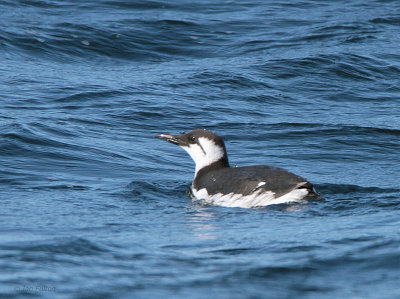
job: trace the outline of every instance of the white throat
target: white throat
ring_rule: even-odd
[[[197,175],[198,171],[207,166],[219,160],[224,157],[224,149],[216,144],[211,140],[205,137],[201,137],[197,140],[199,144],[191,144],[182,148],[187,151],[196,164],[195,172],[195,176]]]

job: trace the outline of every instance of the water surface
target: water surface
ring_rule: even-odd
[[[400,73],[398,1],[126,1],[77,1],[1,0],[0,8],[0,294],[6,298],[29,297],[66,298],[158,298],[164,296],[180,298],[392,298],[400,297],[398,282],[400,278],[400,184]],[[212,207],[191,202],[188,192],[195,167],[184,151],[152,137],[156,134],[185,132],[197,128],[206,128],[224,136],[231,164],[239,166],[265,164],[285,168],[310,180],[325,197],[322,201],[254,209]]]

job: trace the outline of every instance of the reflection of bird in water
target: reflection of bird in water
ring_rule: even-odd
[[[210,224],[210,219],[211,221],[214,217],[214,213],[206,212],[207,211],[200,209],[191,214],[187,217],[188,221],[188,224],[196,237],[203,240],[211,240],[218,239],[218,237],[214,234],[216,229],[215,225]]]

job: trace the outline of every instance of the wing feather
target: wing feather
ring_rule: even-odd
[[[207,172],[195,181],[194,187],[198,190],[207,187],[208,194],[215,194],[220,193],[227,194],[232,192],[242,194],[243,196],[251,194],[258,190],[271,191],[278,197],[291,191],[298,188],[306,188],[312,190],[312,185],[303,178],[287,171],[283,169],[267,166],[248,166],[250,167],[230,168],[223,168]]]

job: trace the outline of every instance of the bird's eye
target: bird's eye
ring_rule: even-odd
[[[194,142],[196,141],[196,138],[194,136],[190,136],[190,138],[189,139]]]

